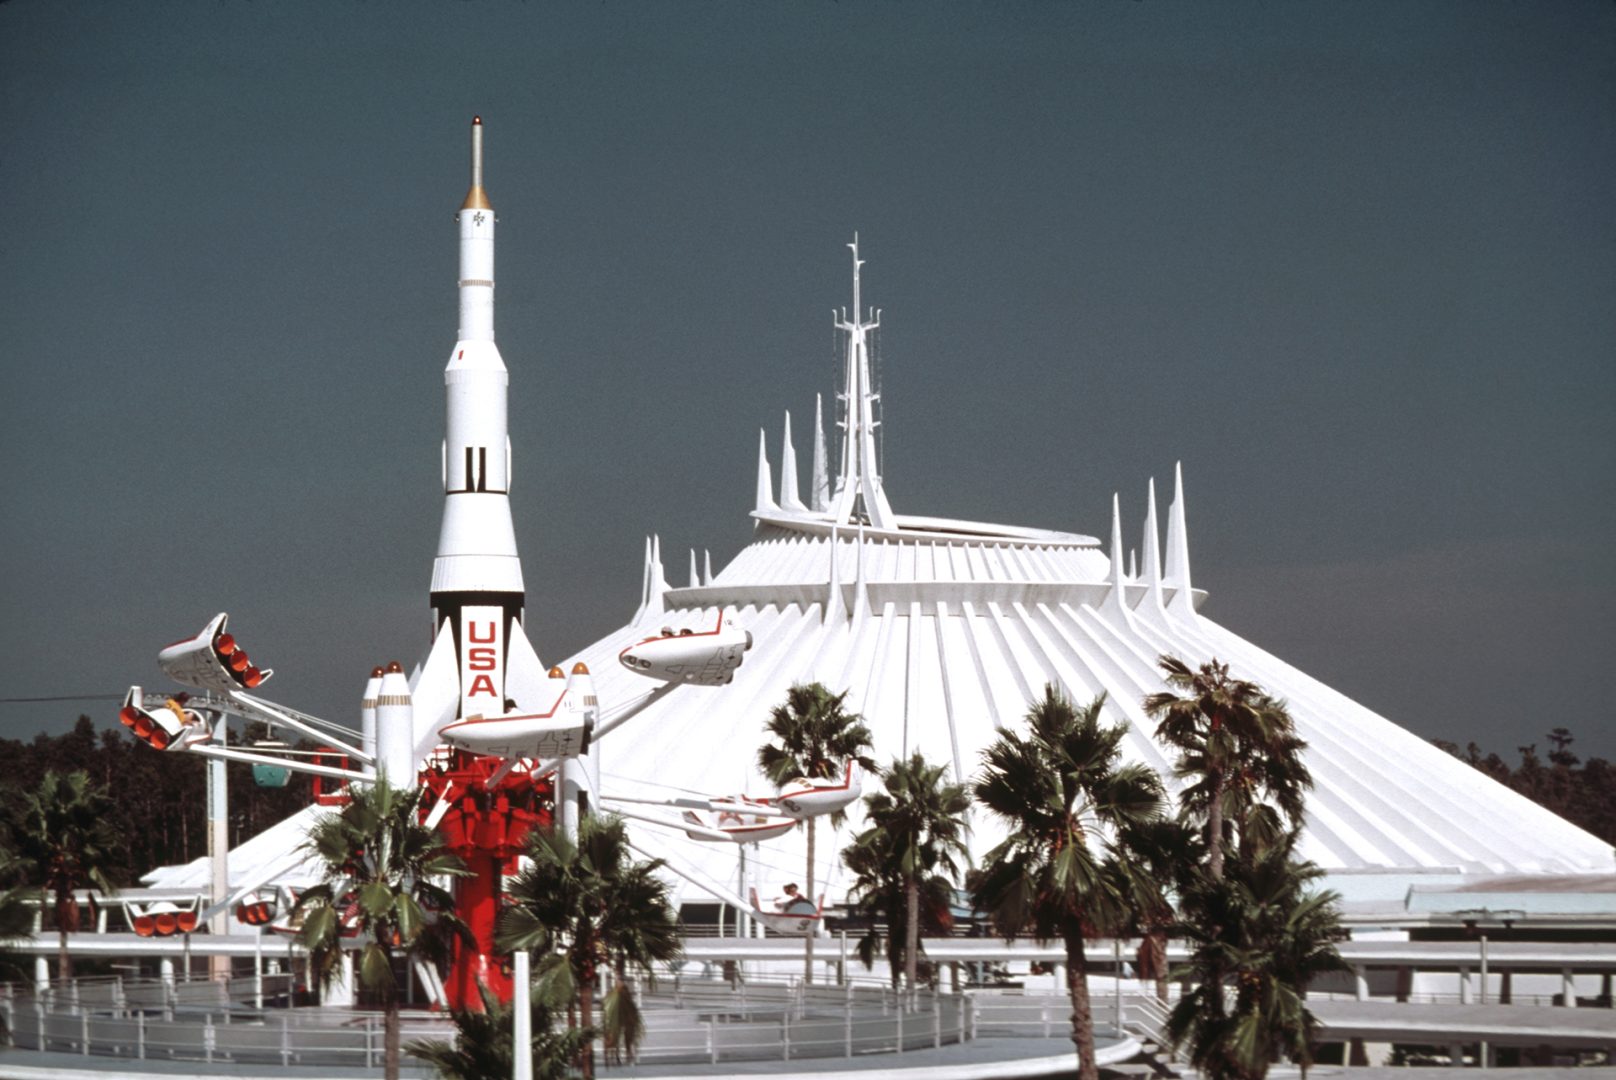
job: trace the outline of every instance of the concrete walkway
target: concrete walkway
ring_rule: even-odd
[[[1548,1044],[1564,1048],[1609,1049],[1616,1054],[1616,1010],[1538,1006],[1417,1004],[1376,1001],[1310,1000],[1307,1005],[1320,1020],[1324,1042],[1361,1038],[1369,1041],[1432,1044],[1471,1043],[1481,1040],[1500,1045],[1525,1046]]]

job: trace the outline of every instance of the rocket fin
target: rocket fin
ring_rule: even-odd
[[[548,708],[558,694],[555,680],[549,678],[548,669],[543,665],[520,622],[513,622],[508,646],[505,696],[515,701],[519,710],[542,711]]]
[[[454,719],[460,698],[457,657],[455,652],[451,625],[447,619],[441,624],[425,663],[420,668],[410,687],[414,704],[413,723],[415,759],[419,761],[427,758],[439,741],[437,733],[442,726]]]

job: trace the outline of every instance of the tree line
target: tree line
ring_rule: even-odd
[[[1566,727],[1554,727],[1547,735],[1547,756],[1539,755],[1537,742],[1517,747],[1520,763],[1513,767],[1495,752],[1484,753],[1473,740],[1462,749],[1455,742],[1437,739],[1431,743],[1609,844],[1616,847],[1616,765],[1598,756],[1584,761],[1570,749],[1576,739]]]
[[[56,736],[41,734],[30,741],[0,739],[0,759],[8,763],[0,784],[0,828],[16,825],[23,797],[39,790],[48,773],[65,776],[82,771],[113,807],[108,819],[115,832],[104,874],[114,886],[135,885],[142,875],[158,867],[185,863],[206,855],[206,762],[192,754],[156,752],[120,728],[98,729],[90,717],[81,715],[71,732]],[[227,766],[229,794],[229,841],[233,847],[309,804],[311,800],[310,777],[294,773],[284,787],[261,787],[255,782],[251,766],[231,762]],[[261,725],[249,725],[244,737],[249,743],[267,736]],[[296,748],[315,749],[312,743],[302,742]],[[0,830],[0,842],[9,834]]]

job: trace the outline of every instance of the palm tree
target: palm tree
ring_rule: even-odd
[[[632,972],[650,975],[654,962],[676,960],[682,953],[678,920],[665,883],[657,875],[663,860],[634,861],[623,821],[620,817],[588,815],[580,820],[576,844],[558,830],[532,832],[527,854],[531,862],[506,888],[513,903],[502,916],[496,940],[502,950],[537,950],[543,954],[535,968],[540,984],[557,986],[567,1001],[576,1001],[583,1029],[593,1027],[594,984],[602,968],[615,972],[616,982],[603,1010],[609,1047],[622,1046],[632,1058],[643,1028],[628,976]],[[593,1048],[587,1042],[581,1063],[585,1077],[594,1075]]]
[[[1167,1034],[1175,1046],[1187,1044],[1190,1063],[1215,1080],[1261,1080],[1280,1054],[1307,1068],[1318,1024],[1304,1002],[1307,984],[1323,974],[1347,969],[1334,944],[1342,936],[1335,906],[1339,895],[1314,887],[1323,872],[1315,865],[1294,859],[1295,829],[1276,843],[1249,847],[1222,881],[1205,874],[1194,875],[1185,891],[1186,932],[1193,948],[1189,968],[1196,977],[1197,987],[1181,999],[1168,1018]],[[1231,980],[1235,987],[1232,1002],[1224,989]]]
[[[844,854],[850,868],[866,868],[854,885],[879,890],[883,877],[895,878],[901,887],[906,928],[902,953],[908,987],[914,989],[917,978],[922,881],[939,877],[951,885],[969,856],[964,840],[967,829],[964,817],[972,802],[964,785],[946,783],[946,766],[929,764],[918,750],[908,760],[896,759],[884,776],[884,790],[864,796],[868,827]],[[895,921],[896,909],[885,911],[889,929]]]
[[[57,977],[64,982],[72,977],[72,965],[68,950],[68,934],[79,930],[80,912],[74,890],[89,884],[107,894],[114,891],[106,871],[116,863],[120,844],[115,809],[104,788],[91,783],[86,771],[64,773],[47,770],[37,790],[22,793],[14,818],[13,837],[21,860],[30,870],[29,876],[42,891],[54,892],[54,918],[59,937]]]
[[[34,909],[30,902],[38,891],[28,886],[13,883],[19,867],[18,861],[9,848],[0,846],[0,982],[18,980],[26,977],[21,956],[10,949],[11,944],[32,936],[34,921]],[[0,1015],[0,1044],[6,1040],[8,1032],[4,1017]]]
[[[1008,826],[1008,837],[987,854],[984,868],[971,879],[972,903],[989,914],[994,928],[1008,939],[1030,930],[1040,942],[1060,937],[1065,946],[1074,1040],[1081,1080],[1097,1080],[1092,1011],[1088,990],[1085,937],[1125,927],[1132,916],[1131,902],[1140,887],[1123,841],[1128,831],[1160,818],[1164,794],[1157,776],[1143,765],[1118,765],[1126,725],[1100,726],[1104,694],[1079,711],[1054,686],[1046,686],[1044,697],[1029,708],[1027,736],[1005,730],[984,753],[985,770],[974,786],[975,797]]]
[[[1299,756],[1307,744],[1296,736],[1293,722],[1283,703],[1267,695],[1257,684],[1230,676],[1228,665],[1213,659],[1194,670],[1176,656],[1164,655],[1157,660],[1171,690],[1148,696],[1143,703],[1147,714],[1158,720],[1156,737],[1180,751],[1176,774],[1193,781],[1180,795],[1182,812],[1205,824],[1211,877],[1219,881],[1224,873],[1226,820],[1232,817],[1241,836],[1248,827],[1261,828],[1271,817],[1249,817],[1260,796],[1272,799],[1279,811],[1294,821],[1301,817],[1304,793],[1312,780]]]
[[[758,749],[758,765],[777,790],[794,781],[804,779],[831,779],[838,775],[850,757],[872,774],[879,766],[864,752],[872,747],[872,736],[859,715],[845,710],[846,691],[834,695],[820,682],[792,685],[785,702],[774,707],[765,728],[779,743],[767,743]],[[815,878],[816,818],[807,819],[807,843],[804,896],[814,903],[817,896]],[[814,937],[805,938],[805,982],[813,982]],[[833,827],[844,821],[846,813],[839,811],[830,815]]]
[[[358,981],[382,1006],[384,1013],[384,1069],[389,1080],[398,1077],[400,1063],[399,988],[393,972],[395,958],[441,963],[446,959],[452,937],[474,944],[471,933],[453,913],[453,897],[436,879],[467,874],[459,860],[444,847],[438,834],[421,824],[419,812],[423,789],[397,789],[380,777],[372,786],[350,788],[350,801],[337,813],[321,816],[311,828],[305,846],[322,864],[322,882],[301,894],[294,909],[294,918],[300,919],[297,941],[308,950],[311,969],[322,986],[337,978],[346,949],[358,950]],[[354,936],[345,942],[344,931]]]
[[[453,1010],[451,1015],[456,1027],[455,1041],[417,1040],[405,1046],[407,1053],[433,1066],[444,1080],[506,1080],[513,1075],[514,1027],[511,1008],[481,986],[482,1010]],[[557,1013],[566,1007],[566,1001],[536,993],[531,999],[531,1053],[534,1080],[561,1080],[570,1075],[572,1065],[587,1038],[586,1029],[555,1030]]]
[[[1307,1066],[1316,1023],[1305,1007],[1305,989],[1312,977],[1343,967],[1332,943],[1339,934],[1334,895],[1311,888],[1321,871],[1293,857],[1313,779],[1300,757],[1306,748],[1284,703],[1249,681],[1232,678],[1227,665],[1214,659],[1194,670],[1178,658],[1163,656],[1159,662],[1173,691],[1147,697],[1145,710],[1159,719],[1157,735],[1180,750],[1175,773],[1189,782],[1181,793],[1180,819],[1201,826],[1209,852],[1204,870],[1197,859],[1183,860],[1178,877],[1184,931],[1194,946],[1189,970],[1198,984],[1172,1011],[1167,1030],[1175,1045],[1188,1044],[1191,1062],[1211,1076],[1259,1080],[1281,1052]]]
[[[1174,902],[1175,883],[1180,880],[1186,867],[1199,866],[1205,854],[1204,844],[1198,833],[1178,819],[1164,817],[1126,830],[1125,845],[1138,872],[1132,879],[1134,919],[1127,932],[1140,934],[1141,942],[1137,957],[1138,978],[1153,982],[1158,1001],[1166,1003],[1169,997],[1169,972],[1167,950],[1170,934],[1179,922]]]
[[[870,929],[856,942],[856,955],[867,970],[873,967],[878,952],[885,951],[892,987],[899,988],[904,972],[907,934],[899,913],[906,912],[908,895],[892,842],[883,833],[875,832],[865,843],[855,842],[842,851],[844,864],[854,878],[850,891],[849,913],[871,921]],[[954,926],[953,905],[956,893],[955,882],[942,873],[922,873],[918,882],[918,930],[928,935],[947,935]],[[877,928],[876,923],[884,924],[884,931]]]

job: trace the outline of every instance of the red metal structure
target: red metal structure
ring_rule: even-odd
[[[445,987],[450,1008],[481,1011],[480,985],[507,1003],[512,996],[512,984],[506,956],[494,947],[494,936],[502,902],[504,875],[516,873],[516,860],[533,828],[552,828],[554,820],[554,789],[550,778],[534,779],[528,770],[518,767],[488,786],[502,762],[498,759],[455,751],[436,757],[421,774],[420,781],[434,796],[423,801],[423,819],[446,797],[450,803],[438,826],[446,844],[473,873],[455,881],[456,913],[470,930],[477,943],[475,948],[456,942]]]

